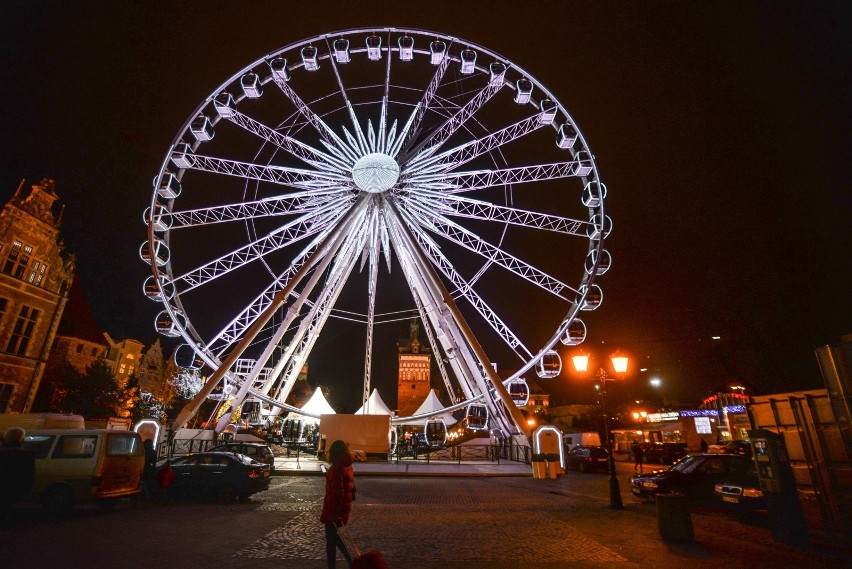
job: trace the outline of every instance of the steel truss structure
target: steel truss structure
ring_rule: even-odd
[[[611,257],[603,246],[612,224],[604,209],[606,193],[592,153],[573,118],[551,92],[524,69],[485,47],[433,32],[410,29],[348,30],[305,39],[264,56],[233,75],[207,97],[177,133],[156,176],[146,220],[149,234],[139,253],[152,269],[144,294],[165,306],[155,322],[158,332],[183,339],[192,357],[178,365],[207,365],[212,371],[202,391],[183,410],[174,426],[185,425],[215,388],[226,384],[217,429],[223,429],[246,397],[263,401],[277,411],[300,412],[284,402],[322,336],[341,322],[357,323],[364,331],[349,341],[364,342],[364,366],[349,379],[360,383],[362,404],[372,392],[378,328],[403,319],[419,317],[442,380],[446,407],[434,415],[484,405],[494,427],[510,435],[530,434],[505,386],[542,367],[556,345],[583,342],[576,332],[580,311],[597,309],[602,297],[595,280],[609,268]],[[430,416],[393,418],[396,425]]]

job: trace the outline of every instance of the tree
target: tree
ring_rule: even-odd
[[[110,417],[128,417],[137,397],[137,390],[129,380],[124,386],[119,383],[104,359],[100,358],[87,367],[84,375],[69,365],[64,365],[58,369],[53,382],[54,392],[49,410],[57,412],[78,414],[90,419],[106,419]]]

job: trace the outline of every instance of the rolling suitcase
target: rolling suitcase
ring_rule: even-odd
[[[340,525],[337,529],[339,536],[353,560],[351,567],[354,569],[388,569],[380,552],[376,550],[369,551],[362,554],[359,550],[347,527]]]

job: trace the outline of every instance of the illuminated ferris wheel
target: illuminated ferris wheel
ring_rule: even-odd
[[[450,401],[439,413],[465,408],[472,417],[486,417],[509,434],[525,431],[511,395],[523,395],[522,376],[555,377],[562,367],[555,345],[582,343],[586,330],[578,313],[598,308],[603,294],[594,280],[609,269],[611,257],[603,245],[612,225],[604,210],[605,189],[588,145],[572,117],[548,89],[515,63],[473,42],[425,31],[390,28],[349,30],[310,38],[266,55],[233,75],[203,101],[177,134],[154,181],[150,207],[144,212],[149,234],[139,253],[153,269],[144,286],[146,296],[165,305],[154,324],[161,334],[185,339],[175,354],[178,366],[214,369],[197,402],[187,406],[176,424],[184,424],[214,387],[225,383],[234,408],[248,396],[294,412],[284,402],[305,363],[325,334],[341,334],[364,345],[364,371],[351,379],[362,383],[365,402],[370,394],[375,330],[390,322],[419,317]],[[512,373],[500,378],[492,362]]]

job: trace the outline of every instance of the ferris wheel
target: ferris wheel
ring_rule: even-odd
[[[298,411],[284,402],[304,365],[325,334],[345,334],[348,342],[363,343],[363,366],[352,380],[363,384],[363,401],[370,396],[376,331],[389,323],[419,317],[450,402],[434,415],[467,407],[471,416],[488,416],[508,433],[526,429],[506,387],[517,388],[525,374],[554,378],[562,367],[556,344],[580,344],[587,331],[578,314],[598,308],[603,295],[595,280],[609,269],[611,258],[603,244],[613,225],[603,209],[606,193],[592,153],[574,120],[551,92],[520,66],[474,42],[422,30],[389,28],[350,30],[312,37],[266,55],[231,76],[201,103],[177,133],[154,180],[150,206],[143,215],[149,232],[139,254],[153,269],[143,288],[146,296],[164,305],[154,324],[160,333],[185,340],[174,355],[179,366],[214,370],[204,389],[177,419],[181,426],[216,386],[225,382],[232,409],[251,396],[283,410]],[[499,378],[495,363],[512,374]]]

